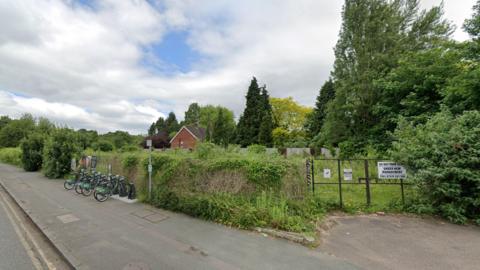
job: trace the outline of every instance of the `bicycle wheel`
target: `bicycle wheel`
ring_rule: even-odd
[[[94,197],[97,201],[102,202],[106,201],[108,199],[109,195],[102,192],[98,192],[95,190],[93,194]]]
[[[89,186],[82,188],[82,193],[83,195],[88,197],[89,196],[92,194],[93,189],[89,184]]]
[[[66,180],[64,183],[64,187],[66,190],[70,190],[74,188],[75,184],[75,182],[70,180]]]
[[[75,187],[75,192],[79,194],[82,194],[82,183],[80,182],[76,184]]]

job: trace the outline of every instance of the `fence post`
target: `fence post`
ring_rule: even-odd
[[[405,204],[404,189],[404,182],[402,177],[400,180],[401,191],[402,201],[403,206]]]
[[[343,208],[343,204],[342,191],[341,174],[341,163],[340,159],[337,159],[338,169],[338,178],[339,192],[339,196],[340,208]]]
[[[364,160],[365,172],[365,176],[366,188],[367,206],[370,206],[371,202],[370,186],[369,179],[369,168],[368,159],[366,159]]]
[[[314,166],[314,158],[312,158],[311,161],[312,161],[311,164],[311,172],[312,178],[311,176],[312,182],[312,191],[314,195],[315,193],[315,180],[314,173],[315,175]]]

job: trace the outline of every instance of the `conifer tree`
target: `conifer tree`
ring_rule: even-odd
[[[309,137],[312,138],[319,134],[324,122],[325,117],[326,113],[327,105],[335,96],[334,85],[332,79],[327,80],[320,90],[320,91],[316,101],[315,107],[313,111],[309,116],[306,122],[305,127],[307,131]]]
[[[262,106],[261,111],[263,115],[261,119],[259,130],[258,139],[258,143],[266,146],[271,147],[273,143],[272,132],[275,127],[273,121],[272,112],[272,108],[269,102],[269,96],[265,84],[262,88],[261,93]]]
[[[189,105],[188,109],[185,113],[183,125],[199,125],[200,119],[200,113],[201,109],[198,103],[193,103]]]
[[[212,141],[216,144],[224,146],[227,146],[229,142],[230,132],[227,121],[225,118],[223,110],[219,110],[216,121],[215,121],[212,134]]]
[[[246,99],[246,106],[244,111],[239,121],[237,128],[237,143],[244,147],[258,142],[258,137],[260,125],[263,117],[264,102],[263,102],[260,91],[260,87],[258,85],[257,80],[254,76],[253,78],[247,92]]]

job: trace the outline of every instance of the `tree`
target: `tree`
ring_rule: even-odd
[[[24,114],[20,119],[12,120],[7,124],[0,130],[0,147],[15,147],[19,146],[21,140],[24,138],[35,129],[35,122],[32,116],[28,114]]]
[[[41,134],[45,134],[47,135],[51,133],[55,128],[55,125],[48,119],[44,117],[39,117],[37,121],[37,129]]]
[[[44,136],[40,133],[33,133],[21,141],[22,159],[22,163],[24,170],[29,171],[38,171],[42,166],[42,160],[44,144]]]
[[[287,130],[292,131],[298,131],[303,130],[307,117],[311,112],[312,108],[298,104],[292,97],[283,98],[279,98],[271,97],[270,100],[273,116],[276,126],[280,126]]]
[[[148,135],[151,136],[155,134],[157,130],[157,128],[155,124],[155,122],[153,122],[150,126],[148,130]]]
[[[335,93],[334,86],[332,79],[327,80],[320,90],[320,91],[316,101],[315,107],[311,113],[306,117],[307,119],[305,123],[306,132],[309,137],[312,138],[319,134],[323,125],[325,119],[327,107],[328,103],[335,97]]]
[[[270,98],[265,85],[264,85],[261,92],[261,96],[263,104],[263,116],[261,119],[260,128],[259,126],[258,143],[268,147],[272,147],[273,143],[272,132],[274,128],[274,123],[272,115],[272,107],[269,101]]]
[[[165,121],[165,128],[167,132],[167,133],[171,134],[170,133],[178,132],[179,128],[180,130],[179,124],[176,118],[176,116],[174,112],[170,112],[166,120]],[[161,130],[160,128],[159,130]]]
[[[43,170],[46,177],[53,178],[61,178],[70,173],[71,167],[71,159],[79,154],[79,149],[75,142],[75,135],[73,131],[65,128],[56,129],[49,137],[45,143],[43,155]]]
[[[216,144],[224,146],[227,146],[229,142],[230,136],[231,128],[228,124],[228,121],[224,115],[224,114],[223,110],[219,110],[217,117],[217,118],[213,127],[212,137],[212,141]]]
[[[476,1],[478,2],[474,5],[473,10],[474,12],[471,18],[466,20],[463,26],[463,29],[472,37],[474,41],[480,41],[480,1],[478,0]]]
[[[260,89],[257,82],[257,80],[254,76],[247,91],[246,100],[246,106],[237,126],[237,143],[244,147],[258,142],[258,136],[261,122],[263,117],[264,103],[261,96]]]
[[[193,103],[189,105],[188,109],[185,113],[184,120],[184,125],[198,125],[200,121],[200,111],[201,109],[198,103]]]
[[[98,135],[97,131],[92,130],[80,129],[76,132],[77,136],[77,140],[81,149],[86,149],[90,147],[93,147],[93,145],[98,139]]]
[[[381,91],[375,88],[375,81],[382,77],[396,67],[399,59],[407,52],[416,52],[434,47],[442,41],[446,41],[451,33],[452,28],[442,17],[442,8],[438,7],[419,13],[419,4],[417,0],[401,1],[373,0],[346,0],[343,8],[342,17],[343,21],[338,41],[335,48],[335,62],[332,74],[335,87],[335,97],[328,106],[322,136],[327,144],[337,145],[341,142],[349,141],[347,145],[354,145],[359,152],[372,142],[385,135],[372,132],[379,121],[374,109],[381,96]]]
[[[11,119],[7,116],[0,116],[0,130],[4,127],[10,122],[11,122]]]

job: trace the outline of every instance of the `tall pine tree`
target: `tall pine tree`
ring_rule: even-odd
[[[246,106],[237,126],[237,137],[236,139],[237,143],[244,147],[249,145],[258,143],[258,136],[261,122],[263,117],[264,103],[262,99],[260,91],[260,87],[258,85],[257,80],[254,76],[247,91],[246,100]]]

